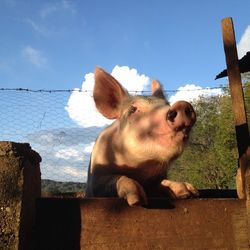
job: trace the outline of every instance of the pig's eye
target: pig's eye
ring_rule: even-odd
[[[132,105],[129,109],[128,113],[129,115],[135,113],[137,109],[137,107],[133,106]]]

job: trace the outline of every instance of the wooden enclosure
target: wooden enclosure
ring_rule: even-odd
[[[212,191],[200,196],[217,198],[209,198],[172,201],[165,199],[151,199],[148,207],[129,207],[124,200],[114,198],[92,199],[38,199],[36,208],[37,216],[35,228],[35,243],[36,249],[134,249],[250,249],[250,157],[249,134],[245,109],[244,100],[238,61],[233,24],[231,18],[222,19],[222,32],[232,101],[239,156],[239,165],[237,191],[240,198],[218,198],[224,196],[217,189],[217,195]]]
[[[152,207],[128,207],[125,201],[118,199],[112,199],[105,198],[101,199],[40,199],[37,203],[36,242],[36,249],[108,249],[201,249],[249,249],[249,235],[250,229],[247,223],[246,204],[245,200],[233,199],[205,199],[183,200],[176,201],[172,203],[165,199],[160,199],[150,200]]]
[[[224,190],[200,190],[201,195],[199,199],[194,199],[170,201],[169,199],[150,199],[148,205],[144,207],[129,207],[124,200],[116,198],[40,198],[41,184],[39,164],[41,159],[28,145],[21,145],[13,143],[9,143],[6,149],[0,147],[0,169],[4,170],[0,174],[0,185],[4,190],[0,190],[0,214],[1,222],[0,241],[0,246],[9,246],[9,249],[65,250],[84,249],[90,250],[115,249],[181,249],[250,249],[250,150],[249,131],[247,122],[236,47],[232,19],[227,18],[222,21],[222,30],[233,108],[239,155],[239,170],[237,188],[237,193],[241,199],[237,198],[236,191]],[[6,172],[13,166],[13,178]],[[23,146],[27,149],[24,155]]]

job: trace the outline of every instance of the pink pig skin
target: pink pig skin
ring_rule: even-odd
[[[199,195],[198,192],[191,184],[184,182],[177,182],[166,179],[166,173],[170,163],[182,153],[192,127],[196,120],[196,115],[194,109],[188,102],[182,101],[177,102],[171,107],[164,96],[163,91],[159,82],[155,80],[152,81],[152,96],[130,96],[120,83],[104,70],[97,68],[95,72],[94,100],[97,108],[100,113],[107,118],[112,119],[116,119],[113,124],[103,130],[98,137],[94,146],[89,167],[86,196],[91,197],[120,197],[126,199],[130,206],[147,204],[147,197],[169,196],[172,198],[185,198]]]

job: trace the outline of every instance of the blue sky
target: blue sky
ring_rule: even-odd
[[[225,61],[221,30],[221,19],[228,16],[233,17],[239,51],[241,55],[250,49],[250,0],[177,1],[161,0],[50,0],[0,0],[0,88],[59,89],[73,89],[92,90],[94,82],[93,72],[96,66],[101,66],[113,75],[130,91],[148,89],[150,80],[155,78],[161,81],[166,90],[179,90],[170,97],[170,102],[185,98],[192,100],[203,94],[221,94],[221,89],[200,91],[200,87],[215,87],[227,83],[227,78],[215,81],[215,75],[225,68]],[[41,166],[43,178],[62,180],[86,181],[89,158],[96,136],[109,122],[96,112],[91,92],[81,92],[37,93],[21,91],[0,91],[0,114],[1,140],[28,142],[43,158]],[[193,88],[191,92],[185,90]]]
[[[222,43],[220,22],[222,18],[229,16],[233,17],[238,42],[250,24],[250,1],[246,0],[178,1],[156,0],[109,0],[105,1],[99,0],[68,1],[64,0],[49,1],[0,0],[0,29],[1,35],[0,58],[0,87],[43,89],[71,89],[75,87],[80,87],[86,73],[92,72],[96,66],[100,66],[110,72],[116,65],[134,68],[140,73],[160,80],[166,89],[176,89],[187,83],[192,83],[203,87],[216,86],[226,82],[226,79],[214,81],[215,75],[225,67],[224,51]]]

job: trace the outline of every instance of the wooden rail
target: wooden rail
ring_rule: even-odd
[[[245,201],[237,199],[203,199],[181,200],[170,203],[168,199],[158,199],[150,200],[151,205],[147,208],[143,207],[129,207],[124,200],[114,198],[90,199],[51,199],[47,198],[38,200],[37,205],[36,238],[36,249],[69,249],[73,250],[86,249],[90,250],[95,249],[99,250],[106,249],[127,249],[131,250],[150,249],[239,249],[248,249],[249,245],[248,236],[249,229],[247,223]]]
[[[0,216],[1,220],[0,233],[0,249],[47,250],[51,249],[55,250],[104,249],[181,249],[250,249],[250,157],[249,134],[244,103],[244,94],[242,90],[232,19],[227,18],[222,21],[222,29],[229,81],[232,98],[239,155],[240,172],[242,177],[241,190],[237,190],[243,199],[237,199],[234,191],[201,191],[202,199],[195,199],[172,201],[165,199],[150,199],[148,207],[129,207],[125,201],[117,198],[89,199],[63,198],[42,198],[36,199],[40,194],[41,188],[39,163],[41,159],[27,144],[0,143]],[[221,197],[217,199],[211,197]]]

